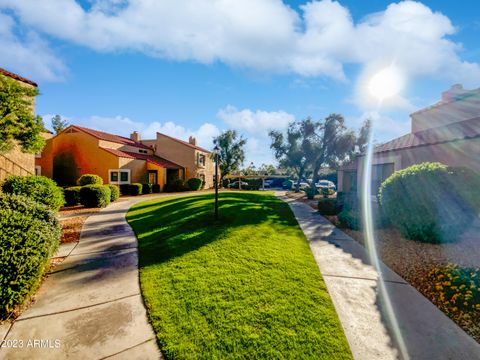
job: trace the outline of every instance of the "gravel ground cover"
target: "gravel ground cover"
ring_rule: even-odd
[[[480,217],[466,231],[457,242],[444,244],[431,244],[414,241],[407,239],[395,228],[376,229],[376,245],[378,253],[382,261],[419,291],[460,326],[480,344],[480,309],[469,311],[461,311],[454,303],[443,298],[445,287],[438,288],[438,280],[432,276],[432,272],[437,269],[441,269],[453,264],[459,267],[478,271],[480,267]],[[288,192],[287,196],[308,204],[316,210],[318,200],[308,200],[303,192],[298,193]],[[362,231],[357,231],[346,228],[341,228],[344,232],[364,246],[364,235]],[[336,216],[324,216],[339,228],[340,224]]]

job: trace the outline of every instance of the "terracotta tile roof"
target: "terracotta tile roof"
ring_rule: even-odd
[[[189,142],[178,139],[162,133],[157,133],[159,134],[177,142],[187,146],[198,150],[203,152],[210,153],[210,151],[198,146],[189,143]]]
[[[151,149],[151,148],[139,142],[137,142],[129,138],[116,135],[79,126],[76,125],[72,125],[68,128],[72,127],[89,134],[93,136],[98,139],[131,146],[146,149]]]
[[[0,68],[0,73],[4,74],[2,75],[8,76],[12,78],[28,84],[38,87],[37,83],[34,82],[16,74],[10,72],[2,68]]]
[[[425,130],[415,133],[410,133],[380,145],[376,147],[374,152],[377,153],[428,145],[447,142],[464,139],[480,137],[480,117],[439,127]]]
[[[116,149],[112,149],[108,148],[100,147],[101,149],[106,151],[118,157],[128,158],[140,160],[144,160],[168,169],[180,169],[183,168],[179,165],[155,155],[150,155],[123,151]]]

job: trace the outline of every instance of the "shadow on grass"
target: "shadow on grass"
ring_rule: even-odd
[[[158,199],[133,206],[126,218],[134,230],[139,241],[140,259],[140,267],[162,263],[196,250],[221,238],[228,232],[236,228],[264,223],[291,225],[295,227],[296,223],[287,204],[270,195],[259,196],[256,194],[228,192],[219,194],[219,221],[214,220],[214,194],[208,194],[185,198]]]

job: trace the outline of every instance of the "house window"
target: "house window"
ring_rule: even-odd
[[[129,184],[130,182],[130,170],[128,169],[124,170],[116,169],[110,169],[109,172],[109,181],[110,183],[119,184]]]
[[[35,175],[40,176],[41,174],[41,166],[37,166],[39,165],[35,166]]]
[[[205,166],[205,155],[201,154],[199,154],[198,157],[198,165],[201,166]]]
[[[372,194],[378,194],[381,185],[389,176],[393,174],[394,170],[394,163],[384,163],[386,164],[381,164],[373,165],[372,170],[372,184],[371,182],[372,189],[371,187]]]
[[[139,153],[146,154],[148,154],[147,150],[145,150],[139,149]]]

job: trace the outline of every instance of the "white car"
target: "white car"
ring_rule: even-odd
[[[305,189],[310,187],[310,184],[306,182],[300,182],[300,190],[305,190]],[[297,183],[294,183],[294,188],[296,187]]]
[[[327,180],[319,180],[315,185],[317,189],[323,189],[323,188],[335,190],[336,188],[335,184],[331,181]]]

